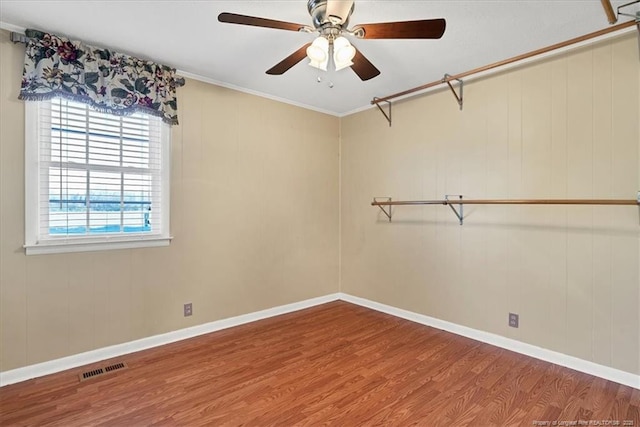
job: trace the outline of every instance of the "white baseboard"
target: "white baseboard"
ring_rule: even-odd
[[[342,300],[411,321],[443,330],[459,335],[582,372],[635,388],[640,390],[640,376],[612,368],[487,332],[474,329],[344,293],[336,293],[319,297],[213,322],[104,348],[3,372],[0,372],[0,387],[116,357],[244,324],[296,311],[337,300]]]
[[[81,366],[159,346],[213,332],[295,311],[337,300],[340,295],[336,293],[276,307],[183,329],[90,351],[83,353],[11,370],[0,373],[0,387]]]
[[[560,353],[487,332],[478,330],[398,308],[340,292],[339,299],[358,305],[411,321],[443,330],[478,341],[486,343],[535,358],[559,365],[635,388],[640,390],[640,375],[637,375]]]

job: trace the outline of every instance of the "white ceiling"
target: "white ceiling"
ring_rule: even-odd
[[[354,45],[381,71],[381,75],[364,83],[350,70],[321,72],[301,62],[282,76],[270,76],[264,72],[314,37],[310,34],[219,23],[216,16],[223,11],[312,25],[304,0],[262,1],[49,1],[0,0],[0,26],[9,29],[35,28],[160,62],[176,68],[184,74],[338,115],[354,111],[369,105],[372,98],[384,96],[440,79],[445,73],[455,74],[607,27],[608,23],[600,0],[543,0],[391,1],[357,0],[350,24],[437,18],[447,18],[447,29],[441,40],[355,40]],[[614,9],[626,1],[612,0]]]

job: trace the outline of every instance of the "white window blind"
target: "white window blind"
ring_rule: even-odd
[[[38,105],[34,113],[37,124],[35,131],[37,142],[31,151],[32,164],[27,166],[27,185],[37,176],[37,182],[31,190],[32,196],[27,195],[27,211],[35,209],[35,214],[28,214],[36,223],[31,236],[27,233],[26,248],[56,245],[92,245],[91,249],[96,249],[95,244],[151,240],[168,237],[168,127],[159,118],[140,113],[122,117],[96,111],[84,104],[57,98],[52,100],[27,103]]]

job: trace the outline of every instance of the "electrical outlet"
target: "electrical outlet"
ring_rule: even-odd
[[[519,326],[519,315],[515,313],[509,313],[509,326],[514,328],[518,328]]]
[[[191,316],[193,313],[192,303],[185,303],[184,306],[184,317]]]

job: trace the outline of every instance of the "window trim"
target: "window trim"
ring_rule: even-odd
[[[125,235],[121,234],[116,235],[110,234],[87,236],[71,236],[59,237],[38,241],[39,232],[38,228],[40,203],[39,196],[39,156],[40,132],[39,119],[40,101],[29,101],[25,103],[25,241],[24,248],[27,255],[94,251],[150,247],[167,246],[173,238],[170,234],[170,145],[171,129],[169,125],[163,122],[159,125],[163,128],[161,132],[161,189],[162,193],[161,202],[161,221],[163,228],[160,233],[155,233],[150,235],[140,234]]]

